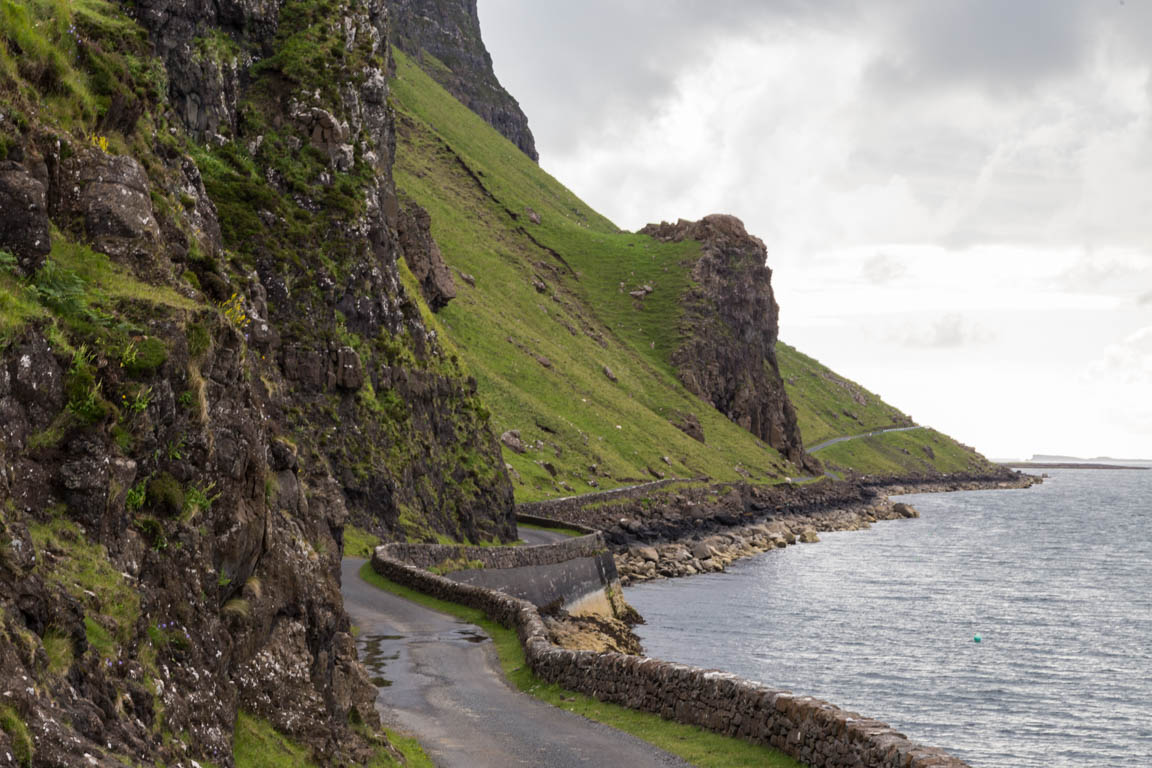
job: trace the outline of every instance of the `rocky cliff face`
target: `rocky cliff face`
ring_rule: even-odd
[[[459,100],[520,148],[530,159],[539,160],[527,119],[516,101],[498,81],[493,71],[491,58],[481,38],[476,0],[386,0],[393,15],[394,43]]]
[[[819,464],[804,452],[794,410],[785,392],[776,361],[775,346],[778,335],[778,308],[771,285],[771,272],[765,264],[767,253],[762,241],[748,234],[738,218],[725,215],[710,215],[697,222],[683,221],[646,226],[641,232],[663,241],[698,240],[701,244],[700,257],[691,268],[692,288],[683,298],[683,342],[673,354],[672,362],[686,387],[735,422],[772,446],[796,465],[813,471]]]
[[[447,302],[446,272],[418,214],[408,217],[404,245],[392,182],[393,120],[387,101],[387,12],[382,2],[140,0],[131,4],[94,0],[66,19],[34,3],[0,17],[0,436],[0,758],[34,766],[209,763],[229,767],[238,709],[266,722],[314,750],[318,761],[362,764],[387,747],[351,729],[375,723],[374,691],[358,661],[338,590],[344,528],[351,518],[388,538],[506,539],[512,535],[511,490],[473,381],[439,340],[435,318],[420,297]],[[420,279],[407,269],[405,255],[420,265]]]

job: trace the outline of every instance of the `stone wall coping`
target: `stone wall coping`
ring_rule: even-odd
[[[510,568],[558,564],[579,558],[592,557],[608,549],[602,532],[588,529],[589,533],[579,537],[572,537],[546,545],[528,546],[500,546],[484,547],[471,545],[398,543],[384,544],[389,556],[403,562],[425,569],[439,566],[445,562],[456,561],[481,562],[485,568]]]
[[[530,669],[543,680],[580,693],[758,744],[772,745],[813,768],[969,768],[967,764],[937,748],[916,744],[886,724],[813,697],[777,690],[723,671],[612,652],[574,651],[553,645],[539,612],[531,603],[491,589],[455,582],[397,557],[399,553],[411,554],[411,546],[440,547],[436,545],[409,545],[387,544],[376,548],[371,561],[374,570],[393,581],[429,595],[482,610],[489,618],[518,633]],[[569,550],[563,545],[596,538],[592,536],[528,548],[505,548],[524,552],[559,547],[561,557]]]

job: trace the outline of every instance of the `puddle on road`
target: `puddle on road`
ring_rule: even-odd
[[[456,630],[456,634],[461,636],[461,638],[471,643],[482,643],[490,639],[487,635],[473,629],[462,629],[460,630]]]
[[[388,661],[394,661],[400,658],[401,651],[396,641],[405,640],[405,635],[369,635],[360,637],[362,643],[361,660],[374,675],[370,678],[377,687],[390,687],[394,682],[380,674],[386,669]]]

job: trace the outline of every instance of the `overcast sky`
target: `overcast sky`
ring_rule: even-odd
[[[481,24],[498,76],[529,116],[543,167],[620,226],[633,230],[649,222],[732,212],[767,243],[781,315],[781,337],[927,423],[995,457],[1026,457],[1035,452],[1152,458],[1152,0],[937,0],[926,2],[811,0],[589,0],[561,3],[532,0],[480,0]]]

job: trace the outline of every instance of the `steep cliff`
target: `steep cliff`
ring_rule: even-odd
[[[476,0],[386,0],[393,16],[394,44],[411,57],[442,86],[514,144],[533,161],[539,160],[534,140],[526,117],[516,100],[504,89],[494,74],[491,58],[481,37]]]
[[[0,6],[0,576],[0,752],[25,765],[232,764],[236,723],[264,723],[293,738],[324,763],[392,764],[386,744],[376,734],[375,693],[358,661],[338,589],[344,527],[352,519],[388,538],[494,540],[512,537],[511,489],[475,386],[427,306],[446,271],[419,215],[411,214],[404,243],[391,175],[395,129],[388,99],[387,13],[381,2],[97,0],[69,6],[37,1]],[[422,281],[409,271],[404,256],[421,265]]]
[[[737,217],[713,214],[697,222],[664,223],[645,227],[641,232],[663,242],[698,241],[701,245],[699,258],[689,268],[693,286],[682,295],[681,342],[671,356],[679,376],[691,392],[711,403],[717,410],[779,451],[796,465],[813,472],[819,466],[804,450],[795,412],[785,390],[776,359],[779,309],[771,286],[771,271],[766,265],[767,253],[763,241],[749,235]]]

